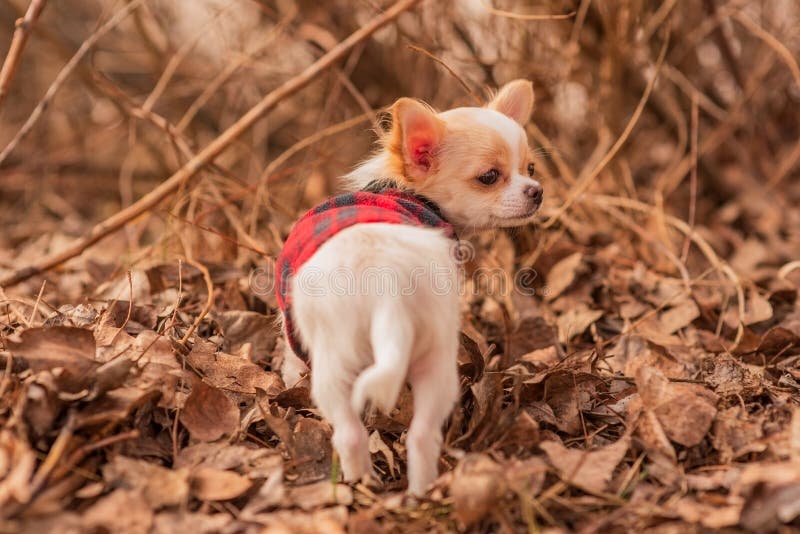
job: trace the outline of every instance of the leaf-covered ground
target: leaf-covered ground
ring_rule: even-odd
[[[0,290],[0,532],[268,532],[621,532],[792,531],[800,528],[800,147],[799,8],[792,2],[603,2],[551,2],[536,9],[497,0],[498,10],[572,15],[554,20],[524,20],[486,9],[488,2],[438,3],[427,1],[366,41],[302,92],[287,94],[276,109],[197,176],[75,258]],[[453,73],[474,93],[516,77],[532,78],[538,96],[531,136],[545,199],[540,221],[528,228],[480,234],[465,246],[460,402],[447,423],[439,479],[425,499],[407,498],[405,434],[412,414],[408,390],[392,414],[369,414],[370,448],[379,479],[368,485],[339,483],[330,426],[320,418],[305,388],[283,383],[278,373],[283,347],[277,330],[270,264],[297,215],[335,190],[336,179],[369,151],[373,113],[402,94],[423,98],[442,109],[474,102]],[[0,280],[88,235],[92,225],[124,209],[171,175],[275,87],[296,74],[379,12],[375,3],[231,2],[153,2],[99,40],[97,50],[77,64],[28,135],[0,163]],[[0,149],[12,141],[66,61],[120,6],[107,0],[48,3],[0,112]],[[0,43],[10,42],[14,18],[24,13],[24,2],[0,6]],[[406,44],[423,45],[451,71]]]
[[[375,414],[369,420],[371,452],[382,481],[379,487],[336,485],[329,425],[320,419],[304,387],[287,387],[272,369],[281,350],[273,318],[249,292],[248,273],[221,266],[208,265],[215,304],[187,343],[181,342],[206,303],[207,287],[201,272],[191,266],[159,265],[134,273],[111,292],[135,298],[102,298],[48,312],[43,324],[31,324],[19,307],[8,306],[4,322],[3,428],[0,438],[0,496],[6,529],[36,532],[99,529],[116,532],[255,531],[262,526],[281,531],[447,531],[468,525],[478,530],[560,528],[587,530],[740,526],[763,532],[797,516],[800,439],[800,410],[798,406],[800,325],[795,284],[775,277],[769,290],[747,289],[742,341],[731,351],[739,318],[714,284],[666,276],[635,260],[636,246],[615,242],[588,247],[573,243],[549,256],[544,299],[512,293],[508,305],[520,319],[504,322],[503,305],[474,297],[461,344],[462,398],[447,427],[441,477],[427,500],[413,501],[403,496],[405,465],[404,434],[411,416],[410,392],[389,417]],[[492,256],[513,258],[513,241],[498,233],[492,241]]]

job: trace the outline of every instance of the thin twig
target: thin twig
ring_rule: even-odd
[[[47,0],[32,0],[24,16],[16,21],[14,33],[10,47],[0,71],[0,108],[5,98],[9,92],[11,84],[20,63],[23,51],[37,21],[46,5]]]
[[[754,22],[746,15],[738,11],[733,14],[733,17],[744,26],[747,30],[760,39],[777,53],[788,67],[791,72],[796,84],[800,87],[800,66],[797,60],[793,54],[787,47],[771,34]],[[779,162],[774,173],[768,178],[768,185],[771,189],[776,185],[784,178],[800,159],[800,138],[792,151]]]
[[[266,37],[255,52],[245,55],[241,55],[234,61],[226,65],[224,69],[207,84],[205,88],[189,107],[176,125],[177,131],[182,132],[187,128],[197,114],[228,79],[241,67],[253,60],[253,56],[261,52],[268,47],[272,45],[277,36],[293,21],[299,11],[293,3],[286,15],[279,21]]]
[[[188,257],[184,260],[202,272],[208,293],[206,303],[200,313],[195,319],[193,323],[184,335],[180,341],[180,344],[185,346],[191,336],[202,321],[211,309],[214,302],[214,286],[208,269],[202,264]]]
[[[84,57],[102,37],[117,26],[146,0],[133,0],[114,15],[83,42],[78,50],[61,70],[56,77],[41,100],[21,128],[0,154],[0,165],[5,160],[27,134],[32,130],[68,77]]]
[[[133,219],[150,210],[176,191],[206,165],[210,163],[263,116],[283,100],[311,83],[319,74],[332,66],[356,45],[368,38],[376,31],[391,22],[402,13],[418,4],[422,0],[400,0],[387,10],[359,29],[299,74],[269,93],[238,120],[170,177],[130,206],[94,226],[87,234],[71,243],[60,252],[49,255],[9,274],[0,279],[0,287],[10,287],[79,255],[103,238],[120,229]],[[140,3],[135,2],[127,7]]]
[[[767,57],[763,57],[752,74],[743,92],[734,104],[729,109],[720,124],[704,138],[698,149],[698,158],[714,151],[731,137],[747,120],[748,103],[758,91],[764,89],[763,80],[774,65],[775,57],[771,55]],[[679,163],[673,166],[662,176],[658,178],[656,188],[665,198],[673,192],[691,169],[691,155],[685,155]]]
[[[653,90],[666,54],[670,38],[670,26],[668,25],[666,35],[655,66],[655,70],[631,118],[628,122],[623,132],[599,163],[573,188],[569,196],[554,215],[544,222],[542,226],[548,228],[557,222],[561,217],[587,188],[614,157],[627,140],[642,114]]]
[[[75,424],[75,418],[73,414],[70,414],[49,451],[47,456],[35,474],[31,482],[31,494],[36,495],[44,485],[52,472],[58,464],[64,455],[73,436]]]
[[[696,212],[697,190],[697,174],[699,115],[698,99],[693,94],[691,112],[691,149],[692,167],[690,175],[690,201],[688,217],[688,226],[693,232],[694,230]],[[690,237],[686,234],[681,257],[681,261],[685,263],[688,256],[690,244]]]
[[[258,247],[243,243],[234,238],[223,233],[211,227],[203,225],[195,221],[189,220],[174,213],[168,212],[167,215],[179,221],[197,228],[200,230],[213,234],[222,239],[240,248],[244,248],[262,256],[262,257],[269,258],[268,253]]]
[[[270,177],[287,161],[293,156],[305,148],[314,144],[320,140],[351,128],[371,118],[371,116],[365,113],[332,125],[322,130],[317,131],[313,135],[306,137],[295,143],[288,148],[269,163],[259,177],[259,182],[270,181]]]
[[[151,111],[157,101],[166,89],[169,83],[180,65],[201,39],[205,38],[210,27],[216,23],[234,4],[230,3],[207,20],[198,30],[192,38],[185,41],[182,45],[169,60],[165,68],[151,92],[145,100],[141,107],[146,111]]]
[[[777,274],[778,278],[783,279],[787,279],[788,275],[795,270],[800,269],[800,260],[796,260],[798,261],[793,261],[788,263],[784,265],[779,269]]]
[[[3,376],[0,380],[0,398],[1,400],[10,382],[11,373],[13,365],[13,354],[9,351],[5,352],[6,358],[5,366]],[[0,354],[4,354],[1,351]]]
[[[451,76],[457,80],[464,89],[475,101],[478,107],[485,105],[483,101],[467,84],[462,77],[457,74],[449,65],[441,59],[421,46],[413,45],[407,45],[408,48],[414,51],[422,54],[428,57],[445,68]]]
[[[491,14],[517,20],[532,21],[555,20],[562,20],[570,18],[576,15],[576,11],[572,11],[566,14],[519,14],[514,12],[502,10],[495,8],[491,5],[490,0],[483,0],[482,4]]]
[[[91,453],[95,451],[121,442],[140,438],[140,432],[137,428],[101,439],[93,443],[88,443],[80,447],[73,452],[66,461],[57,471],[53,473],[53,479],[57,480],[64,476],[65,474],[75,470],[82,460]]]
[[[33,323],[36,314],[38,310],[39,305],[41,302],[43,294],[46,284],[46,279],[42,284],[33,308],[30,315],[28,322],[29,328]]]
[[[745,300],[743,288],[738,276],[728,263],[722,261],[709,243],[700,235],[683,221],[670,215],[665,215],[665,221],[683,234],[689,236],[713,267],[721,272],[730,280],[736,291],[739,315],[740,319],[734,343],[734,347],[740,342],[744,333],[744,326],[741,320],[745,315]],[[654,206],[632,199],[607,195],[593,195],[587,200],[596,204],[603,204],[626,208],[645,213],[652,213],[657,210]]]

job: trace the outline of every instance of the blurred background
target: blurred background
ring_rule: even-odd
[[[67,515],[76,530],[126,531],[118,523],[146,516],[118,480],[143,481],[140,472],[182,477],[186,492],[163,501],[181,510],[158,513],[157,522],[187,511],[252,530],[260,523],[241,514],[284,508],[288,519],[327,500],[331,471],[330,430],[319,419],[305,389],[282,383],[275,371],[282,356],[269,270],[290,227],[304,211],[341,188],[337,179],[372,151],[384,108],[401,96],[419,97],[440,110],[483,101],[499,86],[517,77],[533,80],[537,103],[528,129],[546,199],[537,222],[521,229],[488,231],[476,237],[474,266],[498,268],[505,278],[467,282],[460,361],[463,396],[448,425],[440,482],[426,508],[404,510],[390,493],[354,490],[333,523],[376,533],[378,521],[403,532],[453,532],[458,522],[486,532],[538,531],[537,523],[570,530],[631,532],[669,521],[662,533],[739,525],[763,533],[797,517],[800,364],[800,4],[795,0],[425,0],[354,48],[304,88],[288,96],[173,193],[73,259],[0,290],[0,422],[0,517],[52,516],[52,532],[65,532]],[[383,0],[49,0],[32,32],[6,97],[0,97],[0,280],[58,252],[160,185],[272,91],[299,73],[392,4]],[[408,393],[391,416],[369,419],[376,464],[389,491],[404,488],[404,433],[412,410]],[[179,471],[195,447],[271,455],[271,468],[238,466],[240,484],[228,493],[232,464],[221,462],[214,474]],[[0,1],[0,57],[6,56],[16,20],[27,12],[29,0]],[[71,452],[70,464],[48,477],[59,456]],[[515,489],[521,501],[503,501],[500,487]],[[160,531],[205,530],[164,522]],[[297,489],[313,480],[323,485],[314,495]],[[337,532],[328,521],[305,532]]]
[[[73,300],[139,263],[186,253],[203,261],[256,265],[277,252],[281,238],[301,211],[337,189],[337,178],[372,150],[377,113],[399,96],[411,95],[442,109],[466,104],[518,76],[533,79],[537,100],[530,135],[540,157],[536,167],[547,193],[542,219],[559,230],[540,251],[556,259],[565,238],[585,244],[596,238],[618,239],[633,230],[582,196],[560,209],[572,190],[602,193],[637,200],[686,221],[692,211],[699,231],[724,259],[745,248],[738,267],[752,270],[761,259],[777,265],[800,256],[798,160],[800,156],[800,74],[796,61],[800,48],[800,5],[792,0],[621,1],[617,2],[566,1],[527,2],[456,0],[424,3],[352,51],[345,60],[284,101],[176,194],[74,262],[54,298]],[[91,225],[124,208],[176,171],[189,157],[219,135],[270,90],[297,73],[389,4],[377,0],[320,2],[297,0],[150,0],[120,19],[71,71],[33,127],[0,164],[0,272],[18,268],[83,234]],[[0,116],[0,147],[7,147],[76,49],[129,2],[70,0],[48,3],[27,47]],[[0,55],[10,43],[14,20],[27,10],[26,0],[10,0],[0,4]],[[645,226],[678,254],[683,237],[651,213]],[[529,228],[515,237],[518,256],[535,251],[541,234]],[[692,137],[697,139],[696,205],[692,207]],[[620,148],[594,177],[590,175],[630,125]],[[554,20],[525,20],[528,15],[568,15]],[[450,68],[460,79],[414,46],[424,49]],[[692,102],[697,106],[697,125],[692,122]],[[652,93],[642,98],[657,72]],[[659,66],[658,55],[664,45],[667,54]],[[88,258],[95,269],[83,269]]]

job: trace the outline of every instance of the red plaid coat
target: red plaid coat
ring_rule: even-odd
[[[342,230],[357,224],[372,223],[402,224],[443,229],[447,237],[456,238],[453,226],[444,219],[436,205],[430,200],[399,189],[392,183],[373,183],[364,190],[331,198],[306,213],[293,227],[276,262],[276,298],[284,318],[284,325],[289,343],[295,354],[307,361],[307,353],[299,340],[292,321],[290,288],[292,276],[309,260],[322,244]]]

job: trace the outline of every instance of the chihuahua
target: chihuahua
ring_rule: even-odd
[[[282,311],[287,348],[282,369],[286,385],[297,384],[311,368],[311,394],[321,413],[333,425],[333,445],[338,453],[344,479],[353,481],[372,473],[367,433],[360,416],[367,403],[387,413],[392,410],[405,383],[412,385],[414,414],[406,438],[409,492],[420,496],[436,478],[443,424],[460,396],[460,384],[457,369],[460,323],[457,262],[452,253],[455,235],[485,228],[519,226],[530,221],[542,203],[543,189],[534,178],[534,167],[525,129],[535,101],[531,82],[518,80],[505,84],[486,107],[461,107],[439,113],[417,100],[402,98],[390,107],[391,124],[381,135],[378,152],[345,177],[357,191],[334,197],[307,213],[293,228],[276,263],[277,299]]]

